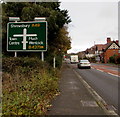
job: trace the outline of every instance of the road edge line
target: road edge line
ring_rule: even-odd
[[[92,67],[90,68],[95,69],[101,72],[103,72],[116,77],[120,77],[119,75],[116,75],[109,72],[104,72],[104,71],[97,68]]]
[[[103,100],[101,96],[100,97],[98,93],[97,95],[97,93],[84,79],[79,75],[81,74],[76,73],[78,72],[73,69],[74,72],[79,79],[87,89],[94,98],[100,107],[104,110],[107,115],[116,115],[118,117],[120,116],[113,110],[108,110],[107,107],[108,104],[104,101],[106,100]]]

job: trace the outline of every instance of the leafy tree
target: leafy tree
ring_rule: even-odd
[[[71,39],[68,35],[69,33],[67,31],[67,27],[65,26],[59,30],[57,38],[55,41],[57,41],[55,42],[59,44],[53,46],[56,46],[56,48],[59,48],[59,51],[64,52],[66,54],[68,49],[72,48],[71,47]]]
[[[69,18],[68,13],[68,11],[66,10],[62,10],[58,7],[60,7],[60,2],[39,2],[35,3],[31,2],[30,3],[26,2],[22,3],[23,2],[12,2],[10,3],[2,4],[3,12],[2,17],[3,23],[2,21],[3,28],[2,33],[3,31],[3,38],[2,36],[3,42],[3,50],[4,54],[8,55],[8,53],[6,50],[6,44],[7,32],[6,26],[7,28],[8,18],[11,17],[20,17],[21,21],[33,21],[35,17],[46,17],[48,24],[48,51],[46,52],[46,56],[51,55],[49,54],[53,53],[53,55],[61,51],[61,53],[65,52],[66,54],[67,49],[70,49],[70,37],[68,37],[68,35],[67,28],[63,26],[71,22],[70,16]],[[28,55],[31,53],[24,53],[24,55]]]

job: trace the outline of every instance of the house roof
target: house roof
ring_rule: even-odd
[[[105,51],[114,43],[119,47],[120,47],[116,41],[111,41],[111,42],[104,44],[97,44],[93,46],[96,47],[96,50],[100,51],[104,50]]]
[[[115,41],[111,41],[109,42],[105,43],[107,44],[97,44],[93,46],[90,48],[86,49],[85,53],[86,51],[86,54],[90,53],[88,54],[95,54],[95,51],[106,51],[114,42],[120,49],[119,43],[118,45],[118,40],[117,42]]]
[[[94,47],[90,47],[92,48],[86,49],[86,54],[94,54],[95,52],[95,48]]]
[[[105,44],[97,44],[95,45],[96,49],[96,50],[101,51],[106,48]]]
[[[111,42],[107,44],[106,43],[106,48],[103,50],[106,51],[114,42],[120,49],[120,47],[116,41],[113,41]]]

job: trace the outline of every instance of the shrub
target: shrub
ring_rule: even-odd
[[[120,64],[120,57],[117,58],[117,63]]]
[[[115,63],[115,57],[113,56],[112,55],[109,59],[110,64],[111,63]]]
[[[2,103],[3,115],[44,115],[47,111],[48,107],[50,107],[50,102],[53,97],[54,99],[55,94],[59,92],[58,87],[58,81],[59,77],[58,70],[53,70],[47,63],[43,62],[36,58],[15,58],[9,57],[11,58],[3,58],[3,70],[4,68],[3,77],[3,98]]]
[[[109,62],[112,63],[117,63],[115,64],[119,63],[119,59],[118,55],[115,54],[109,58]]]
[[[60,69],[62,65],[62,54],[61,56],[60,54],[56,56],[55,58],[56,62],[55,60],[56,66],[59,70]],[[51,67],[53,67],[53,60],[54,56],[52,54],[50,57],[50,55],[46,57],[46,61],[50,64]]]

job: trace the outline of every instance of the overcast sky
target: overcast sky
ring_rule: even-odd
[[[69,25],[68,28],[69,26],[68,32],[69,30],[69,34],[72,40],[72,49],[69,50],[68,53],[73,52],[77,52],[87,50],[85,49],[89,48],[95,44],[104,44],[106,43],[106,39],[107,37],[111,37],[112,40],[117,40],[118,38],[118,4],[117,0],[111,0],[102,2],[98,2],[98,0],[95,0],[91,2],[86,2],[88,1],[83,2],[79,2],[76,0],[74,0],[74,2],[69,0],[65,0],[62,2],[63,0],[61,0],[62,4],[61,2],[61,9],[67,9],[69,12],[69,16],[70,16],[72,21]],[[115,2],[112,2],[113,1]]]

